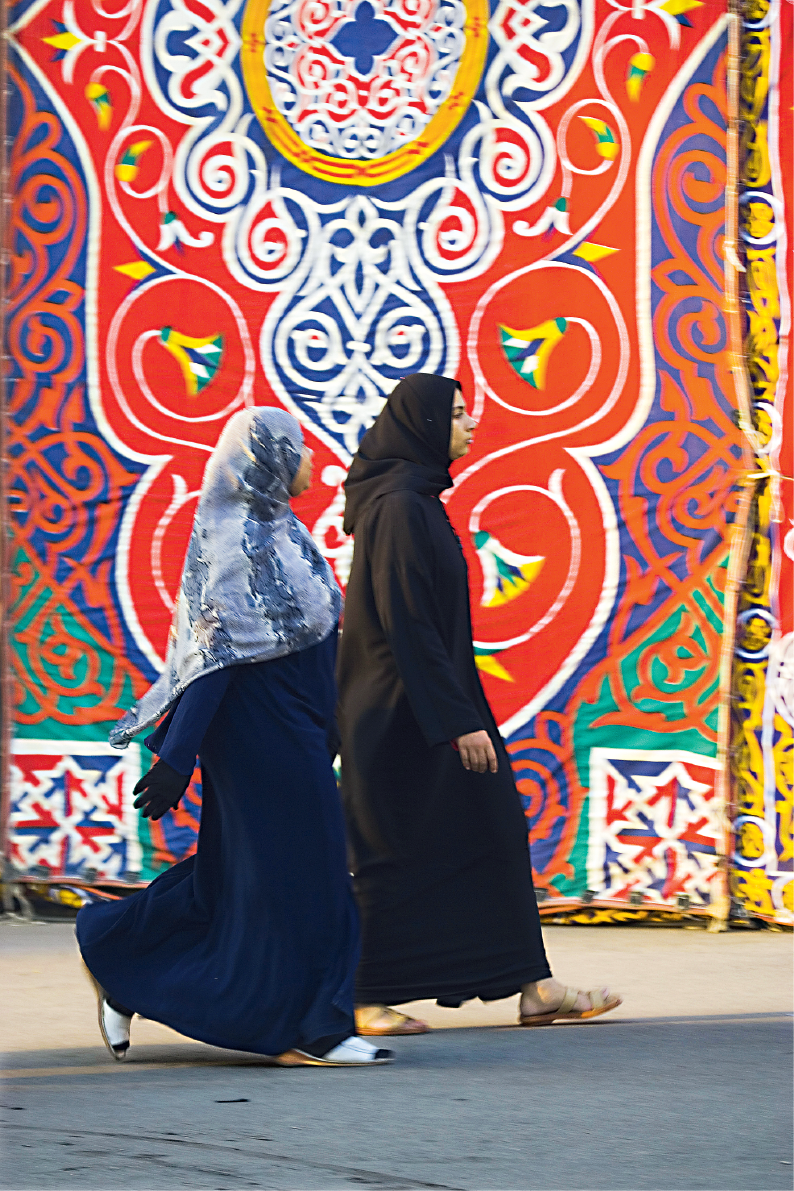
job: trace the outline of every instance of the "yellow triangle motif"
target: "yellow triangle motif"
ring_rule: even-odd
[[[596,151],[607,160],[613,160],[618,154],[620,146],[611,127],[599,118],[584,116],[578,117],[594,132],[596,139]]]
[[[618,251],[617,249],[602,245],[596,244],[592,242],[584,241],[574,250],[573,255],[581,258],[589,263],[594,263]]]
[[[654,69],[656,59],[648,52],[638,52],[631,57],[626,82],[627,94],[632,102],[638,102],[645,77]]]
[[[551,352],[566,332],[567,322],[563,317],[548,320],[534,327],[524,330],[516,330],[499,324],[499,330],[501,346],[510,364],[520,377],[537,389],[544,389],[547,367]]]
[[[482,567],[484,583],[481,605],[488,608],[498,607],[518,597],[529,587],[539,573],[545,562],[545,556],[522,556],[508,549],[486,531],[481,530],[474,534],[474,544]]]
[[[114,270],[134,280],[138,281],[142,280],[155,271],[154,267],[143,260],[138,260],[124,265],[114,266]]]
[[[67,52],[82,43],[83,39],[66,30],[55,35],[48,37],[42,39],[45,43],[59,50]]]
[[[493,654],[479,652],[475,647],[475,663],[478,670],[491,675],[504,681],[512,682],[516,681],[513,677],[502,665]]]
[[[159,334],[161,342],[180,364],[188,396],[196,396],[211,381],[220,366],[223,353],[223,336],[213,335],[201,338],[187,336],[175,331],[170,327],[164,327]]]
[[[672,16],[678,17],[695,8],[703,6],[704,0],[667,0],[658,7]]]
[[[153,142],[149,140],[144,140],[129,145],[115,169],[115,175],[121,181],[130,182],[137,176],[138,168],[137,161]]]
[[[95,110],[100,130],[105,131],[110,127],[113,110],[109,92],[105,86],[98,82],[90,82],[85,89],[85,95]]]

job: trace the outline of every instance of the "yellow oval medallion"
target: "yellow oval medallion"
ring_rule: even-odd
[[[321,179],[349,185],[370,186],[394,180],[418,166],[443,145],[467,111],[480,81],[488,44],[488,0],[373,0],[248,0],[243,20],[241,58],[246,86],[255,112],[273,146],[296,166]]]

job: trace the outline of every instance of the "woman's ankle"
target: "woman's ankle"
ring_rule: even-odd
[[[305,1053],[317,1058],[323,1057],[337,1046],[355,1035],[354,1031],[348,1030],[341,1033],[322,1037],[314,1040],[310,1044],[302,1045],[298,1048]]]
[[[117,1001],[116,1001],[106,994],[105,995],[105,1000],[108,1006],[115,1012],[125,1017],[131,1018],[134,1014],[134,1011],[127,1008]]]
[[[521,992],[522,1003],[527,1003],[551,1008],[555,1008],[564,993],[564,987],[552,976],[522,985]]]

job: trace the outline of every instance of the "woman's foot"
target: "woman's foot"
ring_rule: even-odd
[[[125,1060],[130,1044],[130,1026],[132,1017],[112,1007],[104,990],[83,962],[84,971],[96,994],[99,1026],[102,1037],[108,1050],[117,1061]]]
[[[377,1047],[363,1039],[353,1035],[328,1051],[325,1055],[318,1057],[296,1048],[286,1052],[276,1058],[276,1064],[283,1066],[322,1065],[333,1066],[360,1066],[383,1065],[394,1061],[394,1052]]]
[[[556,1019],[587,1019],[603,1014],[617,1007],[622,1003],[622,999],[607,988],[588,991],[570,989],[552,977],[522,986],[519,1019],[522,1024],[549,1024]]]
[[[355,1010],[356,1032],[362,1036],[400,1036],[422,1034],[429,1031],[430,1027],[426,1022],[408,1016],[382,1004],[357,1006]]]
[[[130,1031],[131,1017],[119,1013],[109,1005],[108,1000],[104,996],[98,1000],[98,1017],[101,1034],[109,1051],[117,1061],[125,1060],[130,1044]]]

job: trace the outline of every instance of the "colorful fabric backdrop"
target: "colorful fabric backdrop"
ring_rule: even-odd
[[[15,727],[7,849],[17,875],[75,881],[145,880],[195,848],[201,785],[161,824],[138,823],[129,798],[146,750],[110,751],[107,728],[159,673],[202,470],[228,416],[246,403],[280,403],[300,418],[316,457],[316,487],[295,506],[345,585],[353,545],[341,534],[342,482],[355,447],[399,377],[415,370],[459,375],[480,425],[472,454],[458,468],[447,506],[469,559],[477,662],[516,768],[543,906],[695,910],[726,917],[730,882],[737,912],[792,922],[792,646],[790,557],[794,556],[788,377],[792,8],[788,0],[748,0],[741,19],[704,0],[47,0],[21,1],[10,17],[12,223],[9,246],[7,486],[15,539],[9,558]]]

